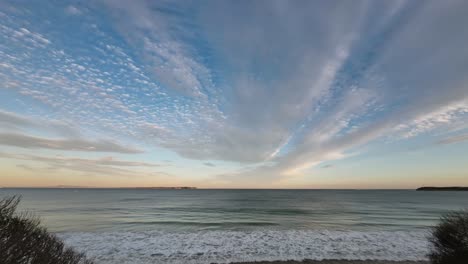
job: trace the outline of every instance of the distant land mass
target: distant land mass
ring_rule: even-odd
[[[198,189],[195,187],[183,186],[165,187],[156,186],[152,187],[122,187],[106,188],[103,189],[139,189],[158,190],[162,190],[160,189],[166,190],[164,189],[171,190],[175,190],[194,189]],[[93,187],[73,186],[66,186],[60,185],[62,186],[58,186],[55,188],[81,188],[96,189],[100,189],[102,188],[97,187]]]
[[[419,191],[468,191],[468,187],[421,187],[415,190]]]
[[[197,189],[197,187],[184,186],[166,187],[157,187],[159,186],[153,187],[93,187],[83,186],[61,185],[57,185],[59,186],[41,187],[1,187],[0,185],[0,188],[13,189],[18,188],[39,189],[137,189],[158,190],[178,190]]]
[[[155,190],[164,189],[177,190],[194,189],[198,189],[195,187],[181,186],[183,187],[138,187],[128,188],[124,187],[124,189],[157,189]]]
[[[58,185],[50,188],[65,188],[63,189],[72,188],[89,188],[85,186],[66,185]]]

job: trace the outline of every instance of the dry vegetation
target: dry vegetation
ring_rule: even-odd
[[[16,212],[17,206],[20,201],[20,197],[10,197],[0,200],[0,263],[5,264],[92,264],[92,261],[86,259],[84,254],[75,252],[74,250],[65,246],[63,242],[40,225],[40,221],[29,214],[19,214]]]
[[[432,247],[431,252],[429,256],[432,263],[435,264],[468,264],[468,211],[463,211],[461,212],[452,212],[442,217],[440,223],[433,228],[430,240]]]

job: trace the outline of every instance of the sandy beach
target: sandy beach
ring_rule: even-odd
[[[355,260],[357,261],[351,260],[323,260],[319,261],[315,260],[309,260],[297,261],[289,260],[287,261],[271,261],[249,262],[242,262],[230,263],[233,264],[429,264],[429,262],[425,261],[387,261],[367,260]]]

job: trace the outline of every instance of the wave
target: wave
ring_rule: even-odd
[[[320,260],[324,259],[365,260],[414,261],[425,260],[428,252],[427,231],[399,231],[359,232],[355,231],[293,230],[219,231],[176,232],[160,231],[136,232],[104,232],[94,233],[88,232],[70,233],[72,232],[58,234],[68,244],[78,249],[82,250],[98,264],[125,263],[145,264],[154,263],[167,263],[171,264],[192,263],[223,263],[247,261],[288,260],[301,260],[305,259]]]
[[[228,208],[222,207],[224,208],[218,207],[214,208],[196,207],[168,207],[164,208],[157,208],[161,211],[174,212],[181,212],[204,213],[202,214],[209,213],[239,213],[252,214],[252,213],[256,214],[279,215],[305,215],[314,214],[314,212],[312,211],[301,209],[292,209],[288,208],[278,209],[251,208]]]
[[[123,198],[118,201],[122,202],[126,202],[141,201],[145,201],[150,199],[148,198]]]
[[[274,226],[278,225],[277,223],[267,222],[252,222],[254,221],[248,222],[205,222],[185,221],[134,221],[130,222],[123,222],[123,224],[128,225],[164,225],[187,226],[209,226],[220,227],[251,226]]]

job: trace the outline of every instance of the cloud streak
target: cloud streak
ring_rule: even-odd
[[[29,149],[49,149],[71,151],[102,152],[112,152],[132,154],[139,153],[144,152],[136,148],[121,145],[115,142],[108,140],[88,140],[79,138],[79,132],[66,123],[54,120],[34,120],[25,116],[10,112],[0,110],[0,124],[2,124],[0,131],[0,145],[10,146]],[[28,130],[55,132],[60,135],[64,135],[69,138],[46,138],[29,135],[19,132],[17,132],[25,129]]]
[[[47,156],[28,155],[0,153],[0,157],[4,158],[37,162],[45,165],[46,167],[35,168],[34,166],[21,164],[18,167],[28,170],[43,170],[51,172],[59,170],[72,171],[88,174],[98,175],[106,175],[111,176],[115,175],[126,176],[131,176],[137,173],[143,173],[138,171],[139,168],[153,169],[161,165],[151,163],[120,160],[110,156],[95,159],[75,158],[60,156],[51,157]],[[146,174],[150,173],[147,169],[144,173]]]
[[[451,144],[466,141],[468,140],[468,134],[463,134],[465,135],[459,135],[447,138],[444,139],[437,142],[439,144]]]
[[[0,133],[0,144],[10,146],[35,149],[33,148],[52,149],[59,150],[78,151],[107,152],[130,153],[142,153],[141,150],[126,147],[110,141],[92,141],[80,139],[51,139],[43,138],[21,134]]]

